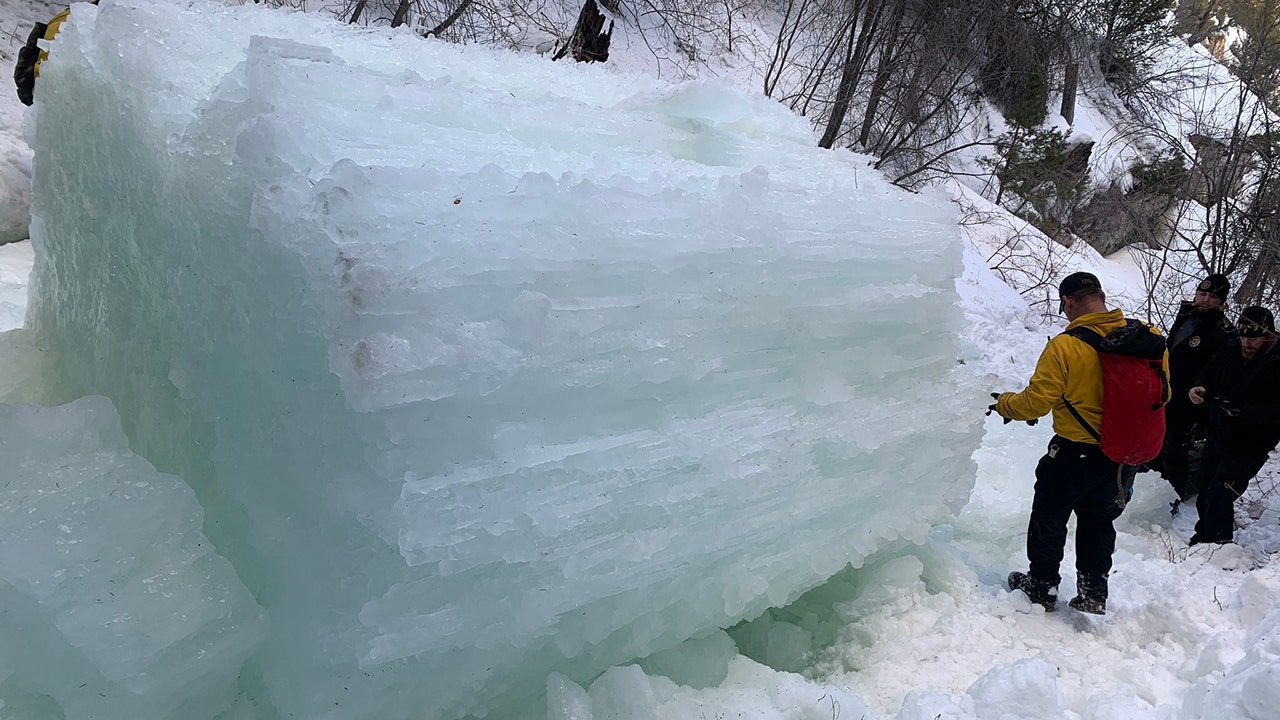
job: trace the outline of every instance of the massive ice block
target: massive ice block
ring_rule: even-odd
[[[28,326],[45,362],[37,373],[48,402],[93,392],[113,398],[135,451],[189,481],[205,508],[205,529],[270,615],[272,632],[242,674],[252,698],[283,716],[338,718],[447,718],[527,707],[554,671],[583,684],[605,669],[781,605],[889,542],[919,540],[969,494],[981,396],[958,359],[960,242],[949,208],[935,199],[898,192],[853,155],[817,150],[807,124],[772,101],[714,82],[669,87],[582,67],[244,6],[106,0],[98,7],[78,4],[42,69],[34,123],[33,236],[37,253]]]
[[[5,465],[0,493],[0,696],[7,717],[133,720],[140,718],[211,718],[237,696],[241,665],[267,634],[265,616],[228,562],[217,554],[201,530],[201,509],[190,489],[177,477],[160,474],[144,460],[129,452],[116,414],[107,398],[89,397],[61,407],[0,404],[0,453]]]

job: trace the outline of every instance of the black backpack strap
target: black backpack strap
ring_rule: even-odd
[[[1081,340],[1088,344],[1096,350],[1098,350],[1102,342],[1102,336],[1097,333],[1081,325],[1076,327],[1067,329],[1062,334],[1071,336]]]
[[[1063,394],[1062,400],[1070,413],[1087,432],[1097,441],[1101,443],[1100,433],[1091,426],[1075,408],[1069,400]]]
[[[1155,372],[1161,383],[1161,392],[1160,401],[1152,405],[1151,410],[1154,411],[1168,404],[1172,399],[1172,389],[1167,375],[1165,372],[1162,361],[1151,361],[1149,367]]]
[[[1074,337],[1088,344],[1096,350],[1098,350],[1103,338],[1095,332],[1082,326],[1066,329],[1062,334]],[[1061,399],[1069,412],[1090,436],[1101,444],[1100,433],[1088,423],[1064,394]]]

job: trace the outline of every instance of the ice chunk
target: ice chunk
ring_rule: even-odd
[[[547,685],[548,720],[593,720],[592,702],[587,692],[578,685],[561,674],[553,672],[548,676]]]
[[[32,402],[39,395],[41,384],[40,377],[42,365],[42,349],[34,344],[33,332],[17,328],[6,332],[0,332],[0,402]]]
[[[24,143],[4,128],[0,128],[0,201],[0,245],[21,241],[28,237],[29,209],[28,205],[31,153]]]
[[[264,615],[228,563],[201,533],[202,509],[182,479],[160,473],[128,449],[115,412],[107,398],[90,397],[62,407],[0,405],[0,453],[6,464],[0,502],[0,655],[0,697],[9,711],[24,717],[108,718],[209,718],[232,699],[241,665],[267,633]]]
[[[23,323],[27,301],[27,288],[33,263],[32,245],[28,242],[15,242],[7,244],[0,244],[0,332],[20,327]],[[25,237],[26,220],[23,224]]]
[[[246,669],[245,684],[282,715],[335,718],[448,718],[528,706],[554,670],[576,683],[785,603],[890,541],[923,542],[932,523],[954,511],[972,488],[982,393],[958,361],[960,243],[951,208],[934,197],[901,194],[852,155],[818,150],[806,122],[773,101],[712,82],[667,88],[602,72],[239,5],[124,0],[76,6],[43,70],[34,126],[33,237],[37,252],[28,325],[46,360],[38,373],[46,401],[103,393],[115,400],[135,451],[187,480],[205,505],[207,531],[272,617],[271,635]]]
[[[657,713],[659,700],[654,688],[654,683],[636,664],[611,668],[592,684],[589,691],[593,711],[593,715],[598,714],[602,717],[660,717]]]
[[[650,656],[638,663],[647,674],[665,676],[679,684],[694,688],[713,687],[723,682],[727,676],[729,664],[739,652],[734,642],[725,632],[718,630],[705,637],[690,639],[679,646]]]
[[[1049,720],[1063,717],[1062,698],[1057,683],[1057,668],[1042,658],[1029,658],[992,668],[972,684],[965,694],[972,700],[977,717],[1006,718],[1020,718]]]

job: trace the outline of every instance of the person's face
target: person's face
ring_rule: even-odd
[[[1206,291],[1200,290],[1196,290],[1193,301],[1196,308],[1200,310],[1205,310],[1218,309],[1222,308],[1224,301],[1216,296]]]
[[[1260,353],[1266,352],[1275,342],[1277,338],[1276,333],[1267,330],[1264,326],[1242,317],[1238,321],[1239,338],[1241,345],[1241,352],[1245,358],[1252,358]]]
[[[1265,334],[1258,337],[1240,337],[1242,355],[1246,358],[1252,358],[1260,353],[1264,352],[1274,344],[1276,340],[1275,336],[1271,334]]]

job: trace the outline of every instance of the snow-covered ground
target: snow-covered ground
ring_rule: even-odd
[[[1120,520],[1108,615],[1095,618],[1064,609],[1052,615],[1003,588],[1009,570],[1025,568],[1025,533],[1036,463],[1052,433],[1047,422],[1034,427],[975,416],[987,428],[983,445],[976,454],[978,482],[967,506],[912,563],[900,557],[886,561],[870,575],[879,582],[841,613],[844,623],[837,644],[809,659],[804,674],[823,714],[786,716],[844,718],[837,703],[818,703],[822,688],[843,688],[860,694],[876,717],[927,718],[1272,718],[1280,704],[1280,613],[1274,611],[1280,578],[1272,558],[1280,549],[1280,475],[1273,461],[1237,507],[1237,545],[1188,548],[1186,542],[1195,519],[1194,507],[1170,517],[1171,488],[1155,474],[1139,475],[1134,499]],[[970,324],[970,338],[981,350],[995,390],[1021,390],[1048,335],[1058,332],[1064,323],[1049,324],[988,267],[1002,237],[994,225],[967,225],[966,274],[957,280]],[[1082,247],[1064,258],[1064,272],[1082,269],[1097,272],[1116,304],[1128,311],[1137,308],[1143,282],[1139,266],[1127,255],[1104,259]],[[29,241],[0,246],[0,332],[20,325],[33,254]],[[0,182],[29,170],[30,150],[21,142],[23,114],[11,90],[0,95]],[[769,696],[782,684],[777,673],[736,675],[744,688],[732,705],[743,717],[782,718]],[[30,20],[45,19],[52,7],[21,0],[0,0],[5,31],[25,37]],[[685,701],[724,709],[712,690],[684,690]],[[1074,595],[1073,552],[1068,543],[1061,596]],[[1106,121],[1099,114],[1080,121],[1100,133]],[[0,195],[0,209],[19,206],[14,198]]]
[[[1036,465],[1052,433],[1046,422],[1033,427],[988,418],[984,443],[976,455],[979,479],[968,505],[955,520],[953,549],[962,558],[969,586],[933,595],[917,591],[910,602],[889,604],[859,623],[823,670],[880,703],[873,709],[891,717],[914,691],[940,691],[958,697],[988,672],[1013,685],[1029,683],[1035,707],[1009,707],[1010,717],[1132,718],[1267,717],[1245,707],[1251,692],[1275,693],[1280,687],[1272,678],[1243,690],[1227,680],[1251,667],[1258,649],[1250,637],[1275,632],[1274,617],[1265,622],[1280,582],[1272,557],[1280,548],[1280,503],[1276,502],[1277,468],[1273,460],[1237,507],[1237,545],[1190,548],[1186,544],[1195,522],[1195,508],[1184,506],[1175,518],[1169,514],[1174,491],[1154,472],[1137,476],[1135,498],[1117,523],[1118,536],[1107,617],[1096,618],[1065,610],[1050,616],[1002,586],[1008,570],[1025,568],[1025,534]],[[1047,337],[1066,323],[1047,328],[1028,318],[1024,305],[982,265],[979,253],[973,252],[961,285],[973,340],[983,347],[998,390],[1021,390]],[[1095,270],[1107,287],[1141,288],[1138,270],[1120,259],[1104,259],[1084,250],[1073,268]],[[1074,552],[1069,538],[1061,596],[1074,596]],[[971,717],[944,701],[916,717]],[[1009,663],[1039,657],[1050,665],[1028,665],[1011,674]],[[1055,677],[1062,710],[1055,708],[1047,679]]]

